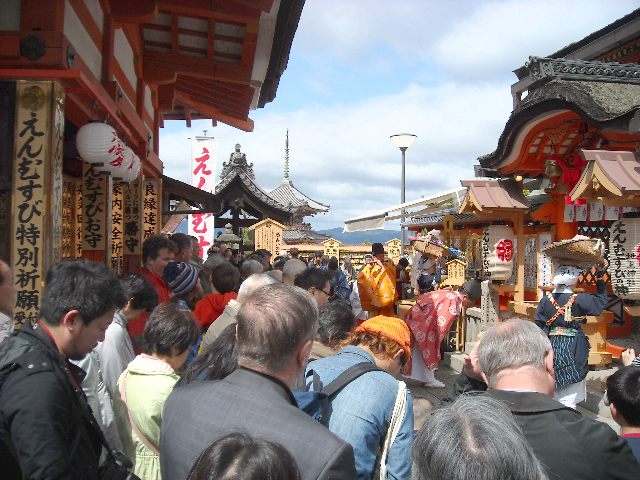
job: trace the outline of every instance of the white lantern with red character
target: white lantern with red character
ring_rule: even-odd
[[[123,168],[119,172],[117,179],[127,183],[134,181],[138,176],[140,171],[141,165],[140,159],[129,147],[125,146],[124,149],[124,161]]]
[[[513,270],[515,251],[514,233],[511,227],[504,225],[492,225],[484,228],[482,243],[482,258],[484,278],[499,281],[504,281],[511,278]]]
[[[92,122],[81,127],[76,134],[76,145],[79,155],[85,162],[93,164],[106,164],[112,161],[118,154],[121,142],[114,128],[107,124],[98,122]]]

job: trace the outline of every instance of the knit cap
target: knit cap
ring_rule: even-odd
[[[398,318],[379,315],[372,318],[364,322],[355,329],[355,333],[370,333],[376,335],[385,337],[396,342],[402,348],[407,362],[411,361],[411,335],[408,325],[402,320]]]
[[[195,288],[198,278],[198,272],[197,268],[190,264],[182,262],[169,262],[165,268],[163,276],[170,290],[176,295],[182,295],[189,292]]]

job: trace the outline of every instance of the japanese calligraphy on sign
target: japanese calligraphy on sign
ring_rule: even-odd
[[[613,223],[610,229],[609,257],[612,289],[614,294],[622,298],[640,300],[640,218],[625,218]]]
[[[112,198],[111,228],[112,242],[111,255],[110,260],[113,271],[118,275],[122,274],[123,258],[123,238],[124,232],[123,201],[123,184],[119,183],[113,184]]]
[[[202,190],[213,193],[215,188],[215,171],[217,152],[217,143],[215,139],[208,137],[196,137],[192,144],[192,150],[191,177],[192,185]],[[214,233],[214,216],[210,213],[204,213],[200,214],[193,214],[188,216],[188,234],[199,238],[199,255],[202,259],[206,251],[211,244]]]
[[[82,240],[83,236],[82,234],[83,230],[82,217],[82,180],[75,182],[75,249],[76,247],[75,254],[76,258],[82,258]]]
[[[552,259],[540,251],[552,243],[552,237],[551,233],[542,233],[538,235],[538,273],[537,286],[547,286],[552,284]]]
[[[76,213],[75,209],[76,205],[76,183],[72,177],[65,177],[63,183],[62,208],[62,226],[61,255],[62,259],[71,259],[75,258],[76,252],[76,245],[75,241],[76,231]]]
[[[143,239],[146,239],[153,235],[159,233],[160,229],[161,213],[159,209],[161,195],[160,191],[161,187],[161,179],[144,179],[144,196],[143,235]]]
[[[61,224],[62,202],[62,162],[61,137],[64,126],[64,118],[61,113],[62,97],[58,86],[52,82],[28,82],[18,81],[17,86],[17,102],[15,132],[15,154],[13,168],[14,183],[12,221],[12,258],[13,280],[17,293],[14,309],[14,323],[18,329],[25,323],[35,323],[43,286],[43,276],[48,266],[60,257],[60,230],[52,228],[54,223]]]
[[[271,219],[265,219],[249,228],[255,230],[255,248],[269,250],[275,256],[279,255],[282,248],[282,233],[285,226]]]
[[[111,248],[111,236],[110,232],[111,212],[112,179],[110,175],[99,172],[88,163],[84,163],[82,187],[83,191],[83,212],[82,241],[83,255],[87,255],[88,250],[102,253],[91,256],[91,258],[106,260],[110,258]]]
[[[143,180],[140,175],[136,180],[123,187],[124,208],[123,215],[123,245],[124,255],[140,255],[141,251],[142,233],[142,207],[144,202],[143,191]]]

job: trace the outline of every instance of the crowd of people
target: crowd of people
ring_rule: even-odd
[[[85,260],[62,261],[48,271],[36,324],[13,332],[5,325],[0,343],[0,469],[6,479],[272,479],[276,480],[319,479],[627,479],[640,478],[640,369],[634,351],[625,352],[625,366],[607,380],[606,402],[621,428],[620,437],[607,425],[580,415],[574,408],[555,400],[559,366],[553,354],[561,349],[536,322],[514,319],[490,326],[468,357],[447,404],[434,410],[419,430],[414,430],[413,400],[406,379],[432,387],[445,386],[435,378],[442,339],[463,307],[474,304],[481,294],[478,281],[468,281],[458,290],[438,290],[443,261],[419,257],[394,264],[385,256],[382,244],[376,244],[358,272],[349,261],[320,255],[302,259],[296,249],[277,257],[262,249],[245,257],[221,244],[211,249],[206,260],[198,258],[198,239],[177,232],[170,237],[155,235],[144,241],[140,271],[117,278],[106,265]],[[0,261],[0,322],[9,323],[15,298],[9,266]],[[395,307],[399,297],[416,295],[415,306],[401,319]],[[598,308],[599,296],[576,299],[574,310]]]

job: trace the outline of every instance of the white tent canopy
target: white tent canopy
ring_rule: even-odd
[[[447,207],[455,206],[459,206],[466,192],[466,188],[456,188],[433,196],[422,198],[390,207],[384,210],[346,220],[344,224],[344,232],[366,231],[384,228],[384,222],[402,218],[402,210],[405,210],[405,217],[424,214],[440,210]],[[408,212],[406,210],[415,208],[420,206],[419,210]]]

